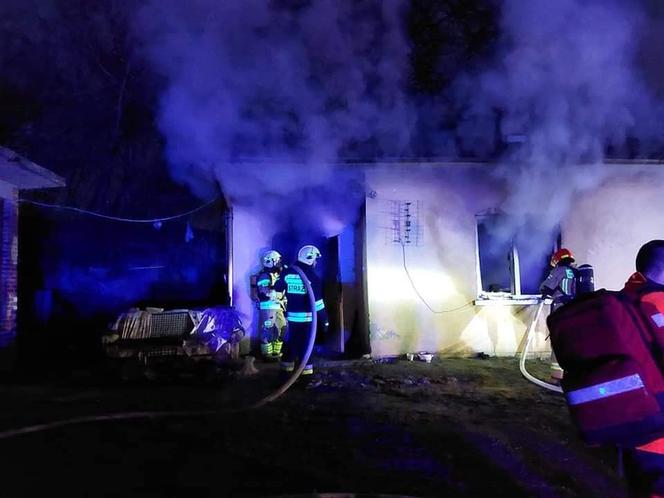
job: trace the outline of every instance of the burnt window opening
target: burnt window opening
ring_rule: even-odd
[[[560,247],[560,227],[543,228],[535,215],[518,220],[499,211],[493,210],[476,215],[476,248],[477,282],[478,296],[483,297],[502,294],[524,296],[540,295],[539,287],[549,271],[549,260],[551,253]]]

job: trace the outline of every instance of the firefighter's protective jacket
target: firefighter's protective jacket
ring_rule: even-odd
[[[257,277],[257,291],[259,303],[259,308],[265,310],[285,310],[286,304],[285,296],[283,291],[278,291],[275,287],[281,276],[278,271],[272,271],[264,268]]]
[[[561,305],[570,301],[575,297],[576,291],[576,274],[575,269],[569,266],[560,265],[552,268],[548,276],[540,286],[540,290],[544,295],[549,296],[553,299],[554,305]]]
[[[302,271],[310,282],[314,294],[315,304],[315,310],[311,310],[306,287],[299,274],[291,267],[283,274],[281,279],[276,282],[275,289],[278,292],[285,292],[288,303],[287,320],[294,323],[300,323],[311,322],[313,318],[313,312],[317,313],[318,324],[327,324],[327,315],[324,302],[322,296],[322,283],[312,267],[307,265],[297,265]]]
[[[630,276],[622,291],[639,303],[639,310],[644,318],[648,323],[651,331],[654,344],[653,350],[657,352],[660,365],[664,370],[664,286],[656,283],[647,279],[643,274],[636,272]]]
[[[655,345],[651,347],[659,363],[660,368],[664,367],[664,359],[661,352],[664,351],[664,286],[649,281],[643,274],[636,272],[630,276],[622,291],[633,297],[641,295],[640,300],[640,310],[645,319],[649,322]],[[664,456],[664,437],[658,437],[645,444],[636,447],[636,449],[644,452],[653,453]]]

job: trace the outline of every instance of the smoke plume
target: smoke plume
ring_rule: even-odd
[[[418,8],[415,2],[364,0],[359,2],[246,0],[241,2],[154,0],[140,12],[135,26],[144,44],[145,53],[166,81],[160,109],[160,127],[166,138],[168,158],[175,178],[185,183],[201,196],[209,196],[219,183],[235,205],[271,214],[272,229],[294,227],[311,231],[327,220],[318,232],[333,233],[353,217],[364,194],[363,179],[356,169],[337,165],[348,158],[371,161],[377,158],[411,156],[412,129],[441,138],[431,151],[449,149],[449,135],[437,129],[431,114],[460,115],[456,128],[459,155],[473,147],[499,164],[494,173],[507,190],[502,208],[514,221],[504,228],[509,238],[536,225],[538,233],[555,229],[568,216],[572,198],[603,183],[605,171],[602,165],[608,149],[623,157],[633,153],[625,146],[639,136],[641,148],[658,135],[659,107],[643,77],[643,46],[654,20],[645,15],[644,2],[581,0],[506,0],[500,8],[500,36],[494,61],[478,72],[458,76],[452,87],[452,99],[432,96],[429,104],[421,105],[423,96],[409,97],[404,81],[412,71],[411,45],[403,28],[407,8]]]
[[[298,229],[313,229],[325,223],[317,232],[335,232],[347,217],[354,217],[364,193],[361,176],[352,168],[337,165],[349,156],[357,160],[365,150],[373,156],[400,155],[408,146],[412,112],[403,91],[403,79],[408,73],[408,46],[402,34],[402,4],[398,0],[349,2],[326,0],[311,2],[249,0],[225,2],[202,0],[188,2],[155,0],[142,10],[135,26],[144,43],[147,56],[165,78],[166,89],[161,100],[160,125],[167,142],[167,154],[175,178],[187,184],[200,196],[210,196],[219,183],[234,204],[267,213],[273,228],[297,225]]]
[[[459,128],[462,140],[482,138],[481,143],[494,139],[494,128],[485,126],[500,117],[500,137],[510,144],[497,174],[506,181],[508,193],[502,208],[524,224],[529,217],[536,216],[542,226],[552,228],[567,217],[572,197],[599,185],[604,177],[602,164],[609,148],[624,156],[624,147],[630,137],[651,132],[643,127],[645,114],[654,112],[655,107],[650,91],[643,82],[636,65],[641,33],[647,21],[636,2],[562,0],[554,2],[543,0],[509,0],[503,4],[501,22],[503,48],[494,66],[477,77],[461,79],[457,88],[462,102],[468,106]]]

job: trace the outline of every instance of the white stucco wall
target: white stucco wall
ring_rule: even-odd
[[[563,242],[575,252],[578,262],[593,264],[595,271],[596,288],[620,289],[631,273],[635,271],[635,257],[641,245],[652,239],[664,239],[664,165],[606,165],[607,178],[599,188],[576,197],[571,210],[571,216],[563,225]]]
[[[421,202],[420,222],[424,231],[421,246],[405,248],[407,265],[416,287],[426,302],[436,310],[447,310],[459,307],[475,299],[477,295],[475,214],[499,206],[504,197],[500,183],[492,180],[490,165],[417,166],[392,164],[384,167],[371,167],[366,170],[367,189],[376,193],[366,199],[366,256],[367,288],[372,352],[373,356],[386,356],[426,350],[452,355],[482,352],[493,355],[514,355],[522,350],[524,334],[535,312],[535,306],[471,306],[449,313],[433,314],[416,294],[404,270],[401,246],[390,242],[388,232],[390,228],[389,201],[408,200]],[[571,216],[562,223],[563,244],[575,251],[579,263],[591,263],[595,268],[597,286],[618,289],[633,271],[636,252],[643,243],[654,238],[664,238],[664,166],[605,165],[606,179],[593,190],[575,196],[570,210]],[[254,309],[249,296],[249,276],[257,267],[259,254],[271,243],[255,215],[236,207],[234,211],[234,301],[248,330],[255,330]],[[531,350],[534,354],[546,355],[550,350],[544,320],[540,320]]]
[[[499,205],[502,198],[501,188],[489,178],[488,165],[424,166],[391,166],[386,168],[376,167],[367,172],[368,185],[375,193],[375,198],[367,198],[367,259],[369,308],[372,354],[376,356],[387,356],[419,351],[441,352],[450,355],[482,352],[493,355],[512,355],[521,350],[523,336],[535,313],[535,306],[470,306],[454,312],[437,314],[430,311],[417,295],[406,274],[401,246],[391,242],[388,232],[391,226],[390,201],[400,200],[419,201],[423,243],[418,247],[405,247],[407,266],[418,292],[433,310],[448,310],[462,306],[476,298],[476,214]],[[544,323],[542,319],[531,352],[549,352]]]
[[[250,298],[250,276],[260,269],[260,257],[265,250],[269,249],[271,235],[261,224],[262,220],[256,217],[255,213],[246,210],[241,207],[233,207],[233,303],[235,308],[239,313],[248,337],[253,337],[257,329],[256,324],[257,316],[256,307]],[[243,352],[247,352],[249,346],[247,342],[243,346]]]

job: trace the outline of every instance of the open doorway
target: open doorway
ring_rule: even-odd
[[[324,346],[327,351],[333,355],[339,354],[343,354],[345,349],[343,311],[343,291],[340,277],[339,252],[340,236],[336,235],[327,239],[323,251],[324,257],[323,290],[323,296],[328,314],[329,326],[325,337],[318,335],[317,340],[318,346]]]
[[[341,233],[328,239],[326,244],[327,264],[324,279],[324,297],[330,321],[330,325],[324,346],[333,354],[342,355],[347,358],[358,358],[371,353],[370,348],[366,292],[364,207],[362,207],[356,223],[346,226]]]
[[[330,358],[357,358],[370,353],[369,331],[366,300],[365,209],[363,205],[355,222],[348,225],[338,234],[327,238],[293,230],[282,230],[273,237],[271,247],[279,251],[287,262],[296,262],[297,249],[305,244],[313,244],[321,250],[322,256],[316,270],[322,281],[323,287],[323,295],[330,325],[326,333],[319,327],[316,340],[316,350],[318,355]]]

